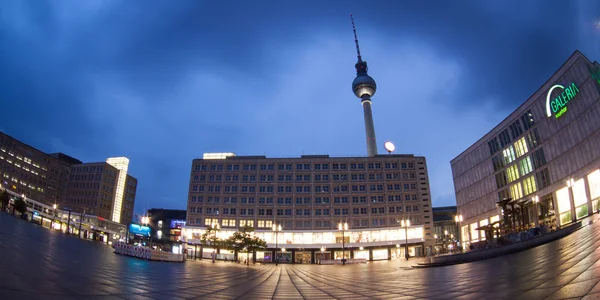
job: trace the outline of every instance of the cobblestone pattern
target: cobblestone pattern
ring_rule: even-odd
[[[512,299],[600,299],[600,222],[587,226],[565,238],[527,251],[484,261],[436,268],[411,269],[406,261],[384,261],[365,264],[340,266],[308,265],[258,265],[246,266],[229,262],[189,261],[182,263],[153,262],[114,254],[111,247],[96,242],[83,240],[31,224],[0,212],[0,299],[264,299]]]

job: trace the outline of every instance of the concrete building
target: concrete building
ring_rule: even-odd
[[[600,190],[600,68],[597,62],[591,62],[577,50],[535,93],[492,130],[451,161],[454,182],[459,215],[463,217],[461,224],[461,234],[464,245],[480,241],[485,238],[478,228],[490,225],[500,226],[510,231],[522,230],[536,224],[545,224],[551,228],[565,226],[598,210]]]
[[[299,158],[267,158],[263,156],[235,156],[232,152],[223,155],[205,154],[205,159],[197,159],[193,161],[190,179],[186,232],[188,245],[198,245],[207,226],[220,225],[219,236],[226,237],[242,226],[249,225],[255,227],[259,236],[267,241],[270,250],[258,254],[258,259],[270,260],[277,244],[287,250],[279,255],[288,255],[288,261],[309,263],[321,259],[348,257],[376,260],[404,257],[404,248],[407,242],[411,256],[423,256],[432,245],[433,226],[428,176],[425,158],[411,155],[380,155],[373,157],[330,157],[326,155],[305,155]],[[271,230],[274,224],[282,225],[282,231],[276,237]],[[348,229],[343,232],[338,229],[338,223],[348,223]],[[410,227],[402,227],[402,220],[410,220]],[[203,249],[205,257],[213,250]]]
[[[127,168],[115,163],[124,170],[119,169],[112,164],[115,160],[128,162],[128,158],[108,158],[107,162],[87,163],[75,165],[71,166],[71,173],[69,179],[69,189],[67,197],[64,203],[65,207],[79,213],[93,214],[110,220],[117,223],[128,224],[132,222],[137,184],[137,179],[127,174]],[[124,184],[119,182],[119,178],[124,179]]]
[[[67,182],[70,171],[70,161],[81,162],[62,154],[47,154],[35,148],[17,140],[10,136],[0,131],[0,171],[2,178],[0,185],[17,194],[36,199],[36,200],[46,204],[52,204],[64,201],[67,193]]]
[[[2,176],[1,188],[5,188],[14,193],[50,206],[56,204],[62,209],[67,209],[77,213],[86,213],[108,219],[118,223],[127,224],[132,220],[137,180],[127,174],[128,158],[109,158],[107,162],[91,163],[85,163],[62,153],[48,154],[0,132],[0,172]]]

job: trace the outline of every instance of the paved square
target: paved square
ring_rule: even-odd
[[[83,240],[34,225],[0,212],[0,299],[240,299],[509,299],[600,299],[600,222],[587,226],[565,238],[524,252],[479,262],[435,268],[411,269],[406,261],[384,261],[358,265],[335,266],[313,265],[258,265],[246,266],[239,264],[220,262],[214,264],[207,260],[181,263],[152,262],[113,254],[113,248],[97,242]]]

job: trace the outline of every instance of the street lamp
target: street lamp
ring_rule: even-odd
[[[395,145],[390,141],[386,141],[384,144],[384,146],[386,150],[391,156],[391,154],[395,149]]]
[[[344,266],[346,261],[345,256],[345,237],[344,233],[347,229],[348,231],[348,223],[345,222],[343,223],[340,222],[338,225],[338,228],[341,232],[342,230],[342,263]]]
[[[410,221],[409,219],[403,220],[405,219],[401,220],[401,227],[404,227],[405,229],[405,257],[407,261],[409,259],[408,255],[408,251],[407,234],[407,229],[410,225]]]
[[[213,222],[211,225],[211,229],[213,232],[213,241],[215,241],[217,232],[216,231],[220,229],[220,226],[218,222]],[[212,259],[212,263],[215,263],[216,258],[217,254],[215,248],[214,250],[215,245],[211,245],[213,248]]]
[[[52,226],[53,228],[53,223],[56,222],[56,212],[57,206],[56,202],[53,206],[53,220],[51,224],[51,229],[53,229]]]
[[[460,214],[456,215],[455,216],[455,221],[458,225],[457,224],[458,228],[459,238],[459,242],[462,246],[462,232],[460,224],[463,220],[463,216]]]
[[[535,210],[534,209],[535,213],[536,226],[540,225],[539,224],[539,216],[538,209],[539,195],[538,197],[537,195],[533,197],[532,200],[534,204]]]
[[[272,228],[272,229],[275,233],[276,240],[275,255],[275,261],[276,267],[278,264],[277,250],[278,248],[278,233],[282,231],[282,227],[281,224],[274,224]]]

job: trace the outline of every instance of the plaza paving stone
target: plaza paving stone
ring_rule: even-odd
[[[483,261],[435,268],[415,269],[409,267],[419,259],[372,262],[359,265],[248,265],[226,262],[212,263],[208,260],[187,261],[183,263],[153,262],[114,254],[112,247],[96,242],[83,240],[46,229],[0,212],[0,299],[512,299],[600,299],[600,222],[589,225],[562,239],[522,252]]]

